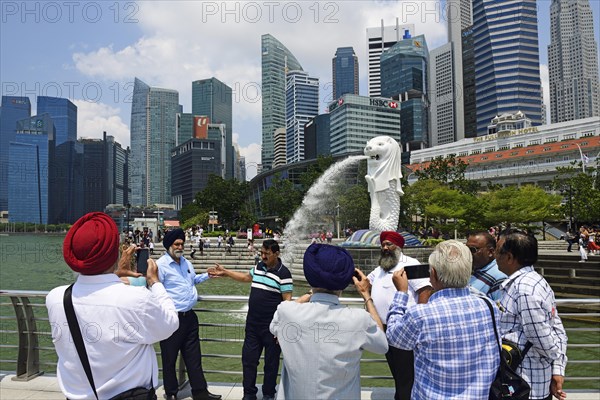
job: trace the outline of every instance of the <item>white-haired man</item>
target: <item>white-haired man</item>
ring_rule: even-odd
[[[490,388],[499,366],[499,352],[490,311],[483,298],[471,295],[467,286],[471,275],[472,257],[470,250],[463,244],[454,240],[448,240],[439,244],[429,258],[431,283],[435,291],[426,304],[420,304],[407,308],[408,294],[408,280],[403,268],[395,272],[392,279],[397,291],[388,314],[386,335],[391,346],[414,351],[415,365],[415,378],[411,400],[430,400],[456,398],[488,400]],[[494,315],[498,325],[499,313],[496,308]]]

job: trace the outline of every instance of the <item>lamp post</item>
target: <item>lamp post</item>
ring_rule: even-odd
[[[337,239],[340,239],[340,206],[338,202],[335,208],[336,208],[337,213]]]
[[[126,217],[126,234],[128,238],[129,236],[129,229],[130,211],[131,205],[132,204],[128,203],[126,205],[127,212]]]

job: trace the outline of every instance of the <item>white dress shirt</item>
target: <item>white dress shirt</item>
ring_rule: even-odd
[[[170,336],[178,328],[179,322],[175,306],[160,282],[155,283],[150,290],[143,287],[134,287],[123,284],[114,273],[89,276],[79,275],[72,291],[72,302],[82,334],[99,400],[108,399],[126,390],[141,386],[149,388],[151,379],[155,387],[158,386],[158,366],[153,344]],[[46,298],[46,302],[53,341],[58,356],[57,375],[60,387],[65,396],[71,400],[94,399],[94,394],[85,373],[71,336],[64,309],[63,298],[67,286],[61,286],[50,291]]]

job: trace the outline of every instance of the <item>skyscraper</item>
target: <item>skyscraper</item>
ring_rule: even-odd
[[[368,73],[368,97],[376,97],[381,95],[380,76],[380,56],[385,50],[391,47],[397,42],[407,37],[407,34],[414,34],[414,24],[404,24],[400,25],[397,17],[395,26],[385,26],[382,19],[380,27],[367,28]]]
[[[286,80],[286,75],[287,71],[294,70],[302,71],[303,69],[292,53],[279,41],[269,34],[264,34],[261,39],[262,53],[262,140],[261,159],[262,167],[265,171],[271,169],[274,155],[274,135],[276,128],[286,128],[285,102]]]
[[[286,110],[286,161],[288,164],[304,160],[304,125],[312,118],[318,114],[319,92],[319,78],[309,77],[308,73],[301,71],[289,71],[287,74],[285,110]]]
[[[103,139],[80,139],[79,141],[83,147],[83,214],[94,211],[103,211],[108,204],[128,204],[128,181],[127,174],[128,168],[129,148],[123,149],[119,143],[115,141],[113,136],[103,132]]]
[[[49,114],[28,117],[15,123],[15,136],[9,145],[8,178],[8,209],[10,222],[25,222],[41,224],[45,224],[54,222],[49,218],[49,192],[50,146],[53,146],[55,129],[52,119]]]
[[[430,77],[431,81],[430,94],[431,106],[430,110],[431,144],[433,146],[463,139],[465,135],[465,103],[467,98],[474,99],[474,85],[467,88],[464,82],[465,76],[464,64],[470,62],[472,65],[472,57],[465,60],[465,34],[472,28],[472,0],[447,0],[446,5],[446,13],[448,33],[448,43],[431,51],[430,60]],[[474,113],[475,104],[470,105]]]
[[[213,77],[214,78],[199,80],[192,82],[192,114],[198,116],[205,116],[209,117],[209,123],[214,124],[226,124],[226,140],[225,144],[226,154],[226,178],[230,179],[234,177],[234,153],[232,139],[232,89],[227,85]]]
[[[362,154],[366,142],[372,138],[382,135],[388,135],[400,142],[400,110],[397,101],[384,98],[373,98],[347,94],[328,105],[330,121],[330,154],[335,155],[356,152]]]
[[[548,49],[551,119],[552,123],[581,119],[600,115],[600,93],[598,61],[598,43],[595,38],[593,17],[591,8],[588,0],[553,0],[550,7],[551,27],[551,42]]]
[[[462,102],[462,95],[459,99],[454,90],[455,72],[457,70],[453,68],[453,47],[451,41],[429,52],[429,58],[430,94],[429,92],[430,104],[430,146],[436,146],[442,144],[454,142],[458,133],[458,121],[457,104]]]
[[[131,204],[138,206],[146,206],[156,204],[172,204],[171,193],[171,151],[176,141],[176,114],[180,111],[178,94],[175,90],[155,88],[136,78],[134,84],[130,130],[131,136],[130,179],[131,195]]]
[[[332,100],[337,99],[346,93],[359,95],[359,72],[358,59],[352,47],[341,47],[336,50],[335,56],[332,60],[333,94]]]
[[[428,111],[429,107],[428,92],[428,72],[429,54],[426,41],[422,34],[416,37],[401,40],[381,55],[381,89],[382,97],[391,98],[399,101],[401,120],[401,144],[404,152],[420,149],[428,147],[429,139],[429,124]]]
[[[506,114],[513,114],[520,111],[526,114],[532,121],[533,125],[541,125],[541,83],[540,79],[536,0],[473,0],[473,38],[475,69],[477,128],[477,136],[487,134],[487,127],[495,116]]]
[[[6,96],[2,96],[0,111],[0,211],[8,211],[8,192],[9,144],[14,140],[17,130],[17,122],[31,116],[31,105],[28,97],[24,97]]]
[[[47,113],[51,116],[56,130],[55,145],[58,146],[68,141],[75,142],[77,141],[77,107],[72,102],[65,98],[50,97],[44,96],[37,96],[37,114],[39,115]]]

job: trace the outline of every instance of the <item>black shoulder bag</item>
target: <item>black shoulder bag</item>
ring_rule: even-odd
[[[529,400],[530,387],[526,380],[515,372],[521,362],[533,344],[528,341],[522,353],[518,351],[518,347],[513,342],[503,341],[502,347],[500,344],[493,307],[487,299],[482,298],[488,307],[490,311],[494,328],[494,331],[500,354],[500,365],[498,371],[490,389],[489,400]]]
[[[90,366],[89,361],[81,333],[80,327],[75,313],[72,301],[72,293],[73,283],[65,291],[63,301],[66,316],[69,328],[78,354],[84,370],[95,396],[97,400],[98,397]],[[151,376],[151,389],[139,387],[125,391],[109,399],[110,400],[157,400]]]

